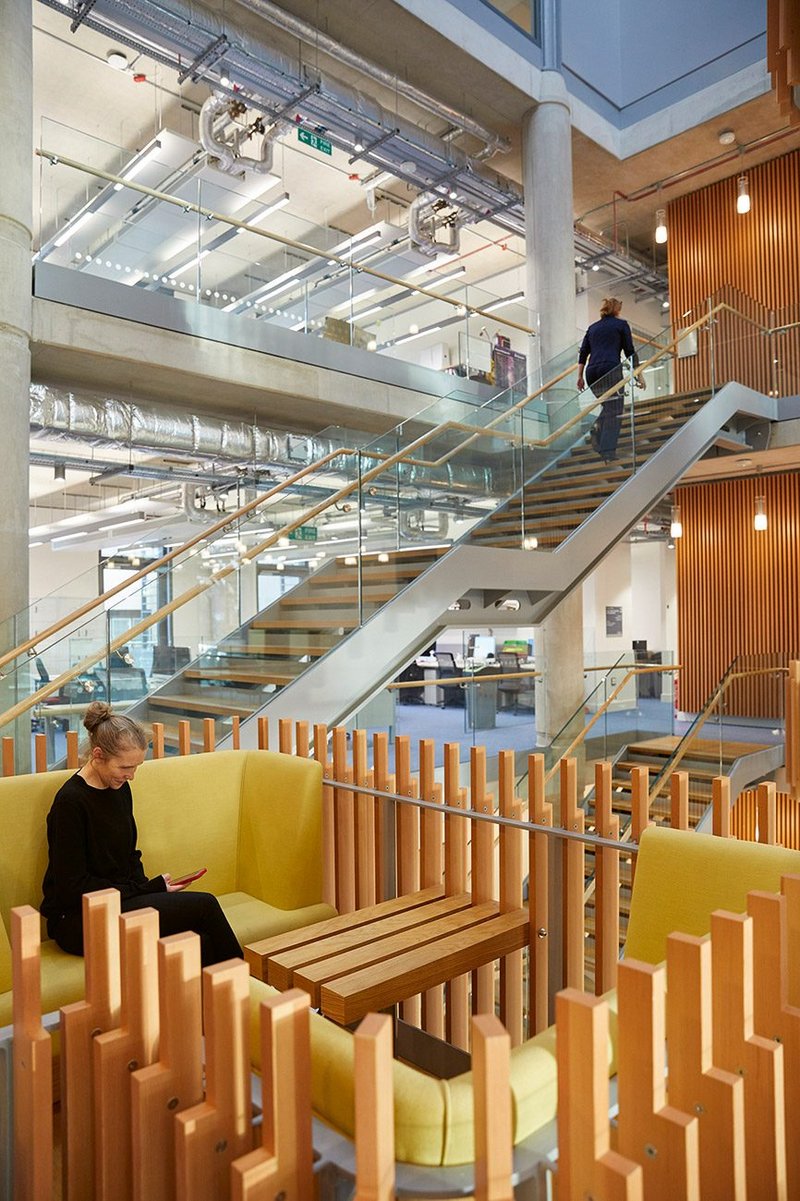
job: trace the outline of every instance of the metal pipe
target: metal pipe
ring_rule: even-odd
[[[508,141],[465,114],[440,101],[377,64],[370,61],[325,33],[267,0],[236,0],[239,4],[341,62],[368,76],[392,90],[482,141],[486,144],[486,151],[474,157],[485,159],[500,151],[506,152],[511,148]]]

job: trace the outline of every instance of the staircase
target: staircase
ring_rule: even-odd
[[[770,744],[695,738],[680,762],[677,770],[689,773],[688,821],[691,830],[704,818],[712,799],[712,780],[719,775],[730,776],[733,765],[747,755],[754,755],[770,749]],[[612,778],[612,813],[619,817],[621,836],[630,825],[632,808],[631,772],[633,768],[645,766],[649,768],[651,793],[659,775],[666,767],[682,740],[678,735],[656,738],[629,744],[614,762]],[[632,861],[623,855],[620,859],[620,950],[625,944],[632,888]],[[671,781],[667,778],[650,803],[650,818],[655,824],[670,825],[671,804],[670,793]],[[587,975],[593,980],[595,914],[594,891],[586,901],[586,925],[585,958]],[[585,856],[585,878],[587,891],[591,888],[595,874],[594,852],[588,850]]]
[[[624,418],[615,461],[606,464],[588,444],[588,435],[581,438],[548,469],[534,479],[471,533],[471,540],[477,545],[520,548],[525,539],[535,538],[538,549],[553,549],[558,546],[681,428],[710,394],[693,392],[689,394],[636,402],[635,435],[631,431],[630,421]]]
[[[352,556],[342,556],[328,562],[269,607],[218,644],[129,711],[130,715],[147,724],[157,721],[165,725],[165,745],[174,749],[178,743],[178,720],[189,720],[193,748],[203,746],[202,725],[205,718],[214,718],[216,738],[225,737],[234,716],[244,720],[263,707],[277,692],[292,682],[314,662],[332,650],[341,639],[414,580],[444,552],[445,548],[417,548],[384,552],[362,558],[360,590],[356,562]]]

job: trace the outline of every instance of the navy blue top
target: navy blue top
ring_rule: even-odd
[[[634,366],[638,366],[638,357],[634,348],[630,326],[625,320],[609,314],[601,318],[588,327],[579,352],[579,365],[585,365],[589,356],[595,368],[601,366],[610,368],[619,364],[621,354],[632,360]]]

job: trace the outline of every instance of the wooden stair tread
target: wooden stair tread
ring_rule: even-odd
[[[330,616],[312,618],[309,614],[308,618],[255,618],[251,623],[251,628],[275,630],[279,631],[283,629],[289,630],[294,629],[301,630],[334,629],[342,628],[351,629],[355,628],[357,624],[357,619],[350,615],[340,618]]]
[[[192,679],[254,684],[286,684],[296,679],[300,672],[254,671],[217,668],[213,669],[197,669],[185,670],[181,676],[186,679]]]
[[[147,698],[149,707],[189,710],[210,716],[233,716],[248,717],[254,710],[255,706],[235,705],[228,705],[220,703],[210,698],[206,701],[179,695],[175,696],[155,695]]]
[[[291,654],[299,656],[317,657],[326,654],[332,646],[322,646],[311,644],[295,642],[290,642],[284,645],[266,643],[262,644],[224,644],[220,646],[220,653],[225,654],[230,653],[231,657],[238,655],[259,656],[282,655]]]

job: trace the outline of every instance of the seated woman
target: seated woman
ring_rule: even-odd
[[[107,703],[93,702],[87,709],[83,722],[89,734],[89,757],[80,770],[62,785],[55,797],[47,818],[49,860],[43,883],[42,915],[46,918],[48,934],[67,953],[83,955],[82,894],[113,887],[120,891],[122,912],[149,907],[158,911],[161,936],[192,930],[200,936],[203,966],[242,956],[241,948],[215,896],[205,892],[183,893],[188,881],[172,881],[169,872],[149,878],[145,875],[138,846],[130,783],[145,757],[147,740],[143,729],[131,719],[113,714]]]

